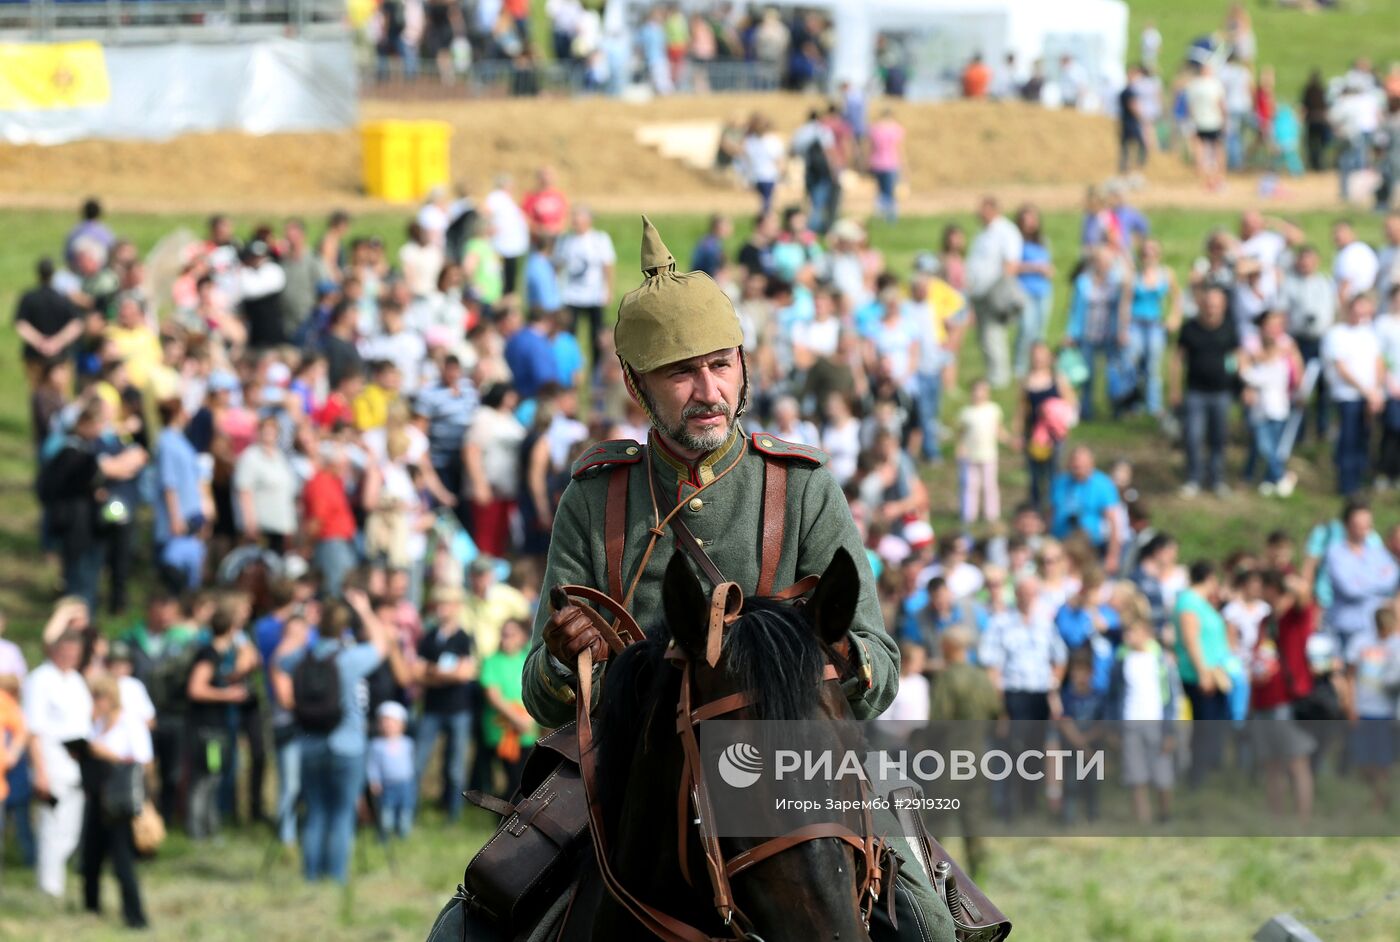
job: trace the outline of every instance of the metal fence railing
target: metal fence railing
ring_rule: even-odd
[[[522,64],[506,59],[487,59],[474,62],[464,70],[441,70],[434,60],[421,60],[408,68],[399,57],[382,58],[371,55],[361,70],[360,87],[364,96],[401,99],[427,98],[562,96],[593,94],[615,94],[635,81],[646,82],[645,71],[636,70],[619,82],[598,79],[583,62]],[[777,90],[781,85],[781,70],[767,63],[727,62],[691,63],[676,88],[677,93],[706,92],[760,92]]]
[[[18,40],[97,38],[109,43],[138,43],[164,39],[221,39],[237,36],[316,32],[346,32],[345,0],[0,0],[0,37]]]

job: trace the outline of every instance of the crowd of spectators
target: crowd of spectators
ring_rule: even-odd
[[[824,236],[840,215],[845,188],[860,174],[868,174],[876,186],[876,213],[888,223],[897,220],[897,190],[906,161],[905,130],[888,107],[871,123],[866,93],[847,81],[823,108],[813,109],[787,142],[782,139],[769,116],[757,111],[744,122],[730,121],[722,127],[716,154],[716,170],[722,174],[732,173],[737,182],[753,190],[758,198],[760,215],[769,215],[780,186],[793,175],[800,176],[805,202],[805,227],[814,236]]]
[[[1249,15],[1243,3],[1230,6],[1223,29],[1192,41],[1186,57],[1171,77],[1164,76],[1160,66],[1161,34],[1150,22],[1141,32],[1138,60],[1129,66],[1126,83],[1117,91],[1119,173],[1142,170],[1152,152],[1177,150],[1193,162],[1205,186],[1220,189],[1227,173],[1254,169],[1291,175],[1337,169],[1340,200],[1362,201],[1368,194],[1382,212],[1391,205],[1400,173],[1400,61],[1382,65],[1359,56],[1345,73],[1325,79],[1320,69],[1312,70],[1295,106],[1279,98],[1274,67],[1262,60]],[[1368,193],[1354,186],[1363,175],[1374,181]],[[1024,89],[1040,94],[1040,85],[1025,85]],[[1062,63],[1059,74],[1076,74]]]
[[[481,61],[507,63],[518,73],[526,73],[547,60],[579,73],[584,90],[616,94],[637,79],[658,93],[756,87],[803,91],[825,86],[832,39],[830,17],[818,11],[764,7],[759,4],[720,2],[704,7],[661,2],[644,10],[640,21],[623,30],[606,29],[600,6],[580,0],[547,0],[542,4],[548,24],[548,49],[541,49],[532,28],[531,0],[378,0],[365,24],[365,36],[376,52],[378,80],[385,81],[395,72],[411,81],[430,63],[445,84]],[[746,85],[738,70],[746,68],[765,77],[762,85]],[[528,81],[514,85],[516,93],[534,93],[539,87]]]
[[[981,53],[973,53],[959,75],[960,93],[968,99],[1014,100],[1117,114],[1119,174],[1142,172],[1152,154],[1177,152],[1195,165],[1204,186],[1220,189],[1227,173],[1253,169],[1294,176],[1336,168],[1342,202],[1371,196],[1381,211],[1391,206],[1400,169],[1400,61],[1381,65],[1359,56],[1344,74],[1324,79],[1321,70],[1312,70],[1295,106],[1279,98],[1274,67],[1261,59],[1249,12],[1243,4],[1231,4],[1221,29],[1191,41],[1183,62],[1164,72],[1161,32],[1149,21],[1140,32],[1136,59],[1128,64],[1124,83],[1111,90],[1072,55],[1025,64],[1009,52],[1001,62],[989,63]],[[1365,193],[1353,185],[1361,176],[1373,175],[1374,187]]]
[[[27,841],[32,797],[39,886],[60,895],[65,862],[83,833],[85,875],[110,856],[123,882],[127,921],[144,921],[130,864],[129,821],[103,812],[101,761],[153,765],[151,794],[163,819],[204,840],[245,813],[300,849],[307,878],[345,880],[360,806],[385,838],[407,834],[425,792],[455,820],[467,787],[508,795],[539,732],[520,703],[521,672],[556,504],[589,440],[646,437],[646,415],[628,396],[605,324],[618,264],[611,240],[543,168],[523,195],[503,176],[480,202],[432,192],[396,252],[336,212],[314,242],[300,219],[239,234],[222,215],[182,251],[179,276],[158,285],[94,200],[19,303],[16,319],[30,390],[43,548],[60,563],[67,596],[45,633],[45,665],[0,692],[16,831]],[[715,216],[693,260],[731,294],[744,331],[752,405],[748,427],[825,450],[867,544],[891,631],[903,642],[909,690],[897,717],[970,696],[1011,717],[1089,721],[1107,703],[1131,719],[1216,719],[1283,714],[1324,684],[1335,692],[1335,718],[1394,719],[1398,527],[1382,537],[1362,502],[1308,534],[1301,559],[1283,532],[1225,560],[1178,561],[1178,544],[1136,488],[1131,464],[1101,462],[1074,434],[1105,401],[1117,416],[1141,410],[1184,428],[1188,496],[1228,489],[1224,451],[1237,410],[1255,446],[1263,493],[1288,496],[1287,454],[1310,404],[1315,435],[1335,429],[1339,492],[1386,491],[1400,471],[1400,216],[1389,219],[1379,255],[1340,220],[1331,276],[1295,225],[1245,212],[1237,233],[1210,233],[1203,257],[1179,280],[1123,191],[1089,193],[1077,257],[1054,259],[1033,206],[1008,217],[994,196],[980,201],[975,234],[954,226],[901,277],[860,224],[843,216],[819,234],[803,206],[762,214],[735,254],[730,220]],[[1305,755],[1316,745],[1298,730],[1261,745],[1274,794],[1288,778],[1306,815]],[[1140,741],[1128,775],[1145,818],[1173,784],[1160,739]],[[951,457],[959,463],[961,528],[936,538],[926,467]],[[1003,525],[1001,455],[1022,455],[1031,483]],[[1052,347],[1045,332],[1057,284],[1070,284],[1070,331]],[[1205,726],[1192,749],[1192,775],[1207,775],[1218,756]],[[976,336],[986,375],[959,376],[962,348]],[[0,676],[26,676],[20,651],[0,642]],[[943,408],[947,391],[970,390],[958,414]],[[1005,416],[995,394],[1014,385],[1014,414]]]

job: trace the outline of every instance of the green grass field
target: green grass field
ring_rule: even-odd
[[[1275,3],[1245,3],[1256,33],[1259,63],[1275,66],[1280,100],[1296,101],[1312,68],[1321,68],[1324,78],[1344,72],[1355,58],[1365,56],[1382,67],[1396,56],[1396,47],[1391,38],[1400,26],[1400,5],[1393,0],[1343,0],[1335,9],[1304,12]],[[1170,76],[1195,38],[1223,30],[1225,14],[1231,4],[1222,0],[1127,0],[1130,13],[1130,60],[1138,56],[1141,31],[1148,22],[1154,22],[1163,35],[1162,70]]]
[[[1247,938],[1268,916],[1288,908],[1309,919],[1343,915],[1400,886],[1400,846],[1394,839],[1186,839],[1156,838],[996,839],[984,887],[1019,924],[1015,938],[1037,942],[1108,940],[1156,942]],[[421,938],[485,831],[484,818],[449,827],[430,811],[410,843],[397,849],[396,875],[378,846],[363,847],[352,887],[345,891],[302,885],[292,861],[278,859],[264,872],[265,834],[231,833],[212,845],[195,846],[177,836],[141,875],[156,939],[292,940],[321,935],[364,942]],[[1237,548],[1257,546],[1266,531],[1280,526],[1302,536],[1309,525],[1335,511],[1329,461],[1311,451],[1295,462],[1303,483],[1289,501],[1265,501],[1248,493],[1184,505],[1169,496],[1178,478],[1179,457],[1165,450],[1147,423],[1100,423],[1076,432],[1105,458],[1122,455],[1137,461],[1141,483],[1166,527],[1181,537],[1188,558],[1201,553],[1218,558]],[[7,368],[0,372],[0,608],[9,618],[11,635],[37,657],[36,634],[51,602],[57,575],[40,561],[26,395],[8,315],[0,331]],[[111,916],[103,923],[50,904],[33,891],[30,874],[15,869],[12,860],[0,883],[0,941],[124,938]],[[17,294],[31,282],[32,263],[40,253],[57,254],[72,218],[61,213],[0,211],[0,229],[9,236],[0,256],[0,311],[12,312]],[[1174,211],[1151,214],[1172,266],[1183,271],[1212,227],[1234,224],[1228,214]],[[914,253],[934,245],[947,217],[909,219],[873,229],[874,240],[897,270],[906,270]],[[145,249],[179,225],[202,231],[202,220],[186,216],[114,216],[112,226]],[[1324,939],[1394,940],[1400,903],[1392,903],[1367,918],[1320,931]],[[640,224],[633,216],[600,219],[618,244],[621,291],[635,283]],[[667,216],[654,220],[683,264],[704,223],[700,216]],[[1052,213],[1045,222],[1058,262],[1067,266],[1077,247],[1078,215]],[[932,475],[936,525],[951,526],[955,495],[951,470]],[[358,219],[356,231],[382,234],[396,247],[406,219],[396,213]],[[1327,253],[1327,215],[1310,213],[1298,220]],[[1014,502],[1025,490],[1016,460],[1008,457],[1006,499]],[[966,379],[980,371],[977,353],[969,351],[961,375]],[[1068,298],[1061,279],[1054,333],[1058,333]],[[1376,239],[1378,223],[1369,218],[1361,222],[1362,237]],[[1400,517],[1394,502],[1379,511],[1382,525]],[[962,404],[959,392],[944,406],[950,413]],[[239,217],[240,232],[261,220]],[[115,904],[112,885],[107,890],[109,913]]]

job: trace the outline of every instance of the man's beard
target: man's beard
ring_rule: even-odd
[[[684,409],[679,420],[673,424],[668,424],[652,409],[657,428],[667,437],[685,449],[700,452],[710,452],[721,446],[729,436],[732,420],[732,411],[726,402],[690,406]],[[688,419],[722,414],[726,420],[724,425],[695,432],[689,430]]]

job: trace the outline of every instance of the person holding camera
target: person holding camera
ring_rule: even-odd
[[[255,646],[247,643],[239,644],[237,634],[242,620],[230,604],[215,611],[209,622],[210,639],[195,655],[186,690],[190,705],[190,731],[193,748],[191,778],[188,801],[189,835],[196,839],[211,837],[218,831],[220,822],[219,789],[226,763],[234,761],[234,713],[254,694],[246,679],[257,668],[259,660]]]
[[[277,667],[292,678],[290,702],[285,702],[301,731],[301,790],[306,812],[302,832],[303,870],[308,882],[329,878],[342,885],[348,880],[350,855],[353,849],[357,802],[364,787],[369,739],[365,706],[359,695],[362,684],[390,653],[390,633],[376,616],[363,589],[346,587],[343,592],[344,600],[327,604],[316,644],[282,655]]]
[[[111,484],[133,480],[147,462],[146,450],[134,444],[114,454],[100,452],[101,439],[109,421],[108,406],[102,399],[93,397],[84,405],[68,437],[60,448],[41,468],[38,484],[39,497],[48,511],[48,524],[59,545],[66,594],[82,597],[90,612],[97,611],[100,578],[106,545],[101,536],[102,527],[114,520],[128,521],[131,509],[112,496]]]
[[[140,811],[142,791],[139,785],[144,768],[154,760],[150,731],[139,715],[130,708],[124,708],[117,677],[100,676],[91,683],[93,723],[89,740],[88,789],[82,832],[82,868],[85,909],[92,913],[100,913],[100,880],[103,861],[109,857],[120,886],[124,921],[129,928],[139,929],[147,926],[136,875],[132,820]]]

